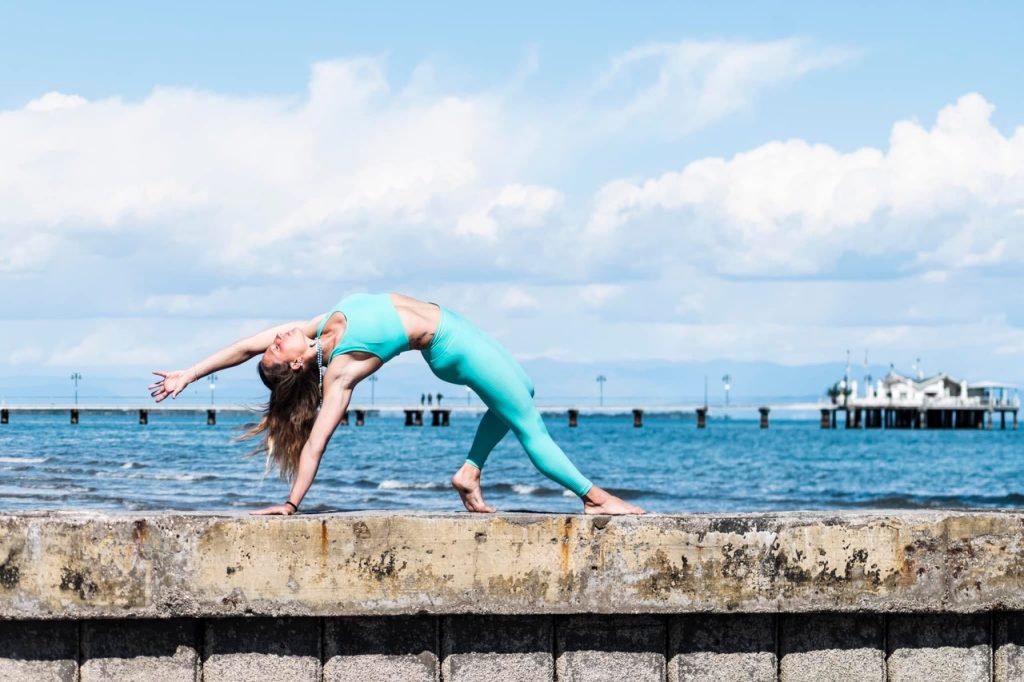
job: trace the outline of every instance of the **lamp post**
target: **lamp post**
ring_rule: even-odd
[[[725,406],[728,407],[729,405],[729,393],[731,386],[731,374],[725,374],[722,378],[723,383],[724,387],[725,397]]]
[[[603,386],[607,379],[602,373],[595,378],[599,385],[599,405],[603,407]]]
[[[215,400],[214,395],[216,382],[219,376],[215,373],[211,373],[208,378],[210,389],[211,402],[211,406],[215,405]]]
[[[379,378],[374,374],[369,376],[368,380],[370,381],[371,391],[371,406],[375,405],[375,385]]]
[[[72,373],[70,378],[74,383],[74,403],[77,407],[78,403],[78,382],[82,379],[82,375],[78,372]]]

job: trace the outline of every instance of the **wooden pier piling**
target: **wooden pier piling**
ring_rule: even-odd
[[[365,426],[365,414],[366,414],[365,410],[358,409],[355,411],[356,415],[356,419],[355,426]]]
[[[139,425],[148,425],[148,410],[144,409],[140,409],[138,414],[139,420]]]
[[[770,408],[765,406],[758,408],[760,416],[760,428],[765,429],[769,428],[769,416]]]
[[[5,408],[0,409],[0,424],[9,424],[9,410]],[[1015,428],[1016,426],[1016,420],[1015,423]]]
[[[446,427],[450,425],[450,410],[444,409],[433,409],[431,412],[432,419],[431,420],[431,425],[435,427],[439,426]]]
[[[633,409],[632,412],[633,420],[633,424],[634,428],[639,428],[643,426],[643,409]]]
[[[576,409],[568,409],[568,425],[570,428],[574,428],[578,427],[578,419],[579,411]]]
[[[76,407],[75,409],[71,409],[70,414],[70,423],[74,425],[79,424],[79,411]]]
[[[207,409],[207,425],[216,425],[216,409]]]
[[[707,407],[703,407],[701,408],[697,408],[696,412],[697,422],[697,428],[702,429],[706,428]]]
[[[820,429],[831,429],[831,412],[833,411],[827,408],[822,408],[820,411]]]
[[[345,410],[342,414],[339,424],[343,426],[349,426],[349,411]]]

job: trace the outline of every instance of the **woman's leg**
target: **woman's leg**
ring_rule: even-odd
[[[482,469],[490,453],[509,431],[509,426],[497,416],[495,412],[488,409],[481,419],[466,461],[478,469]]]
[[[546,476],[580,496],[585,495],[592,485],[579,471],[551,438],[533,401],[533,387],[525,372],[508,351],[465,320],[453,316],[446,323],[447,340],[444,356],[439,358],[425,355],[437,375],[449,381],[455,379],[473,389],[497,419],[482,423],[477,435],[481,450],[472,449],[471,453],[482,457],[470,462],[479,467],[496,443],[495,437],[499,434],[498,423],[502,423],[512,430],[523,446],[535,467]]]
[[[595,486],[581,474],[550,436],[533,401],[533,387],[525,372],[506,349],[468,322],[446,310],[442,318],[443,334],[439,331],[435,339],[438,343],[422,353],[433,371],[442,380],[468,386],[476,392],[491,413],[510,428],[523,446],[535,467],[543,474],[583,498],[585,511],[589,513],[643,513],[641,509],[624,502]],[[458,480],[475,476],[479,496],[479,469],[468,461],[452,480],[458,489]],[[491,449],[498,441],[493,439],[499,429],[488,429],[487,434],[478,433],[481,443],[481,452],[492,440]],[[463,493],[463,501],[471,511],[491,510],[473,508]]]

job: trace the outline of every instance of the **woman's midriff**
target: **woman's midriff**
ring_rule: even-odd
[[[410,350],[422,350],[428,347],[436,331],[441,314],[440,307],[436,304],[424,302],[401,294],[391,293],[390,297],[401,322],[406,333]]]

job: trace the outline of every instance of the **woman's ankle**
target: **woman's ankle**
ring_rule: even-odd
[[[612,497],[608,492],[597,486],[593,485],[591,488],[582,498],[585,504],[598,505],[602,504]]]

